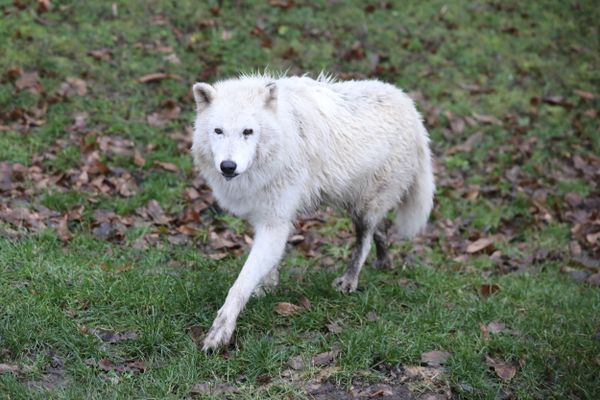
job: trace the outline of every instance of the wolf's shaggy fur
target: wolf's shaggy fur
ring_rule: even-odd
[[[404,238],[414,237],[425,225],[433,204],[434,185],[428,135],[420,116],[409,97],[396,87],[375,80],[340,82],[324,77],[314,80],[307,77],[288,77],[274,78],[263,74],[218,82],[214,86],[204,83],[195,83],[193,90],[197,106],[192,152],[196,166],[213,190],[219,204],[236,215],[248,219],[255,229],[254,243],[241,272],[231,289],[204,342],[204,350],[213,349],[230,341],[238,316],[253,292],[277,283],[277,264],[282,256],[291,226],[298,214],[315,208],[324,200],[349,212],[356,229],[357,242],[347,272],[333,282],[334,287],[343,292],[352,292],[357,288],[359,274],[374,239],[378,265],[385,266],[390,264],[386,243],[385,214],[392,209],[397,211],[396,230]],[[223,161],[234,162],[235,173],[223,170]]]

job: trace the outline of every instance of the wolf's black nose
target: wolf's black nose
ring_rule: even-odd
[[[227,175],[232,175],[235,171],[237,167],[237,164],[233,161],[228,160],[221,162],[220,167],[223,173]]]

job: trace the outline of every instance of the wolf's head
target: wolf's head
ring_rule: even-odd
[[[249,170],[265,149],[260,147],[266,147],[272,132],[276,130],[274,114],[276,110],[277,94],[277,88],[275,82],[268,83],[252,81],[247,82],[243,80],[233,80],[218,83],[214,86],[206,83],[196,83],[193,87],[193,92],[197,107],[197,113],[192,150],[196,158],[201,155],[210,160],[215,168],[227,181]]]

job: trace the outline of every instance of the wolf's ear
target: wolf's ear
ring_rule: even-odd
[[[266,107],[273,108],[273,110],[276,106],[277,98],[277,87],[275,82],[271,82],[266,85],[267,93],[266,99],[265,102]]]
[[[197,106],[198,113],[203,110],[213,101],[216,94],[216,90],[210,84],[204,83],[195,83],[192,89],[193,93]]]

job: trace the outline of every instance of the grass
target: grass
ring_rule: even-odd
[[[17,200],[4,191],[0,207],[46,207],[62,214],[84,204],[82,220],[70,222],[73,239],[65,243],[52,228],[14,238],[0,238],[0,363],[33,367],[20,373],[0,373],[0,393],[6,398],[185,398],[196,382],[227,383],[239,388],[236,398],[303,398],[308,381],[327,381],[346,389],[356,382],[381,383],[390,367],[418,365],[423,351],[445,350],[451,353],[443,375],[455,398],[493,399],[510,393],[518,398],[599,398],[600,291],[559,272],[570,260],[571,224],[553,213],[566,209],[564,198],[570,192],[592,197],[599,189],[586,174],[558,180],[555,174],[576,155],[584,157],[600,154],[597,120],[584,113],[598,109],[598,98],[583,102],[574,90],[596,92],[600,84],[597,21],[600,15],[593,3],[464,1],[413,3],[390,2],[392,8],[367,11],[364,2],[300,2],[288,9],[273,7],[267,2],[203,3],[188,1],[81,3],[55,0],[49,13],[38,13],[33,2],[20,9],[11,2],[1,0],[0,45],[0,126],[0,161],[38,167],[49,177],[82,167],[82,145],[70,141],[74,112],[88,112],[87,128],[78,137],[118,136],[131,141],[147,160],[140,168],[128,157],[104,156],[102,163],[136,174],[140,186],[133,196],[94,195],[60,181],[41,187],[27,177],[22,183],[31,191]],[[171,245],[163,230],[157,244],[143,250],[135,247],[135,240],[154,228],[136,224],[121,241],[108,241],[93,235],[93,211],[104,209],[129,217],[153,198],[171,215],[186,208],[184,190],[194,178],[190,157],[175,136],[187,134],[194,108],[189,89],[193,82],[227,77],[242,71],[261,70],[266,66],[294,73],[332,71],[344,78],[375,76],[421,94],[427,102],[441,111],[425,110],[439,167],[438,191],[432,223],[439,235],[418,242],[394,244],[395,268],[387,272],[364,268],[358,293],[344,297],[329,286],[345,266],[350,243],[335,238],[350,229],[349,220],[337,214],[311,230],[327,239],[317,250],[334,261],[332,266],[293,247],[283,262],[281,285],[275,293],[251,301],[239,320],[234,346],[225,353],[207,355],[199,351],[188,327],[198,326],[206,332],[244,260],[232,254],[216,262],[203,252],[209,225],[188,244]],[[512,231],[496,244],[503,253],[522,261],[525,273],[499,274],[489,255],[464,255],[458,242],[507,231]],[[532,210],[531,193],[505,177],[516,164],[524,177],[547,191],[546,205],[554,217],[542,222]],[[308,358],[339,346],[339,357],[327,368],[309,367],[295,380],[286,379],[287,361],[298,354]],[[19,91],[5,72],[16,66],[38,72],[43,91]],[[41,126],[22,132],[13,126],[12,112],[32,109],[48,103]],[[182,112],[163,127],[149,125],[146,118],[169,100],[177,102]],[[485,363],[486,354],[519,364],[512,380],[503,382]],[[52,100],[67,76],[86,80],[88,94]],[[88,332],[90,328],[137,332],[137,338],[108,345]],[[474,113],[514,121],[503,125],[466,122],[463,131],[448,128],[453,117],[472,118]],[[298,302],[303,295],[311,301],[311,308],[288,318],[273,312],[276,302]],[[118,364],[142,359],[145,371],[106,372],[93,364],[105,358]],[[62,375],[43,390],[33,387],[52,376],[48,369],[56,356],[64,363]],[[248,231],[246,223],[229,216],[218,216],[216,222],[239,235]],[[446,153],[478,131],[484,134],[470,152]],[[149,84],[138,83],[140,77],[158,71],[182,77]],[[484,337],[479,326],[495,320],[505,322],[506,331]],[[477,294],[482,284],[497,284],[501,290],[488,298]],[[561,107],[538,101],[549,96],[561,96],[572,107]],[[89,51],[110,48],[110,60],[94,60]],[[480,187],[480,195],[470,200],[463,198],[468,185]],[[440,228],[446,220],[458,226],[457,237]],[[175,163],[178,173],[156,167],[154,161]],[[415,396],[440,388],[412,385]],[[364,58],[350,52],[356,40],[361,43]],[[557,255],[534,261],[538,251],[553,251]],[[325,325],[336,320],[342,332],[331,333]],[[13,227],[0,220],[0,232]],[[474,94],[469,85],[488,90]],[[173,53],[180,62],[168,61]]]

